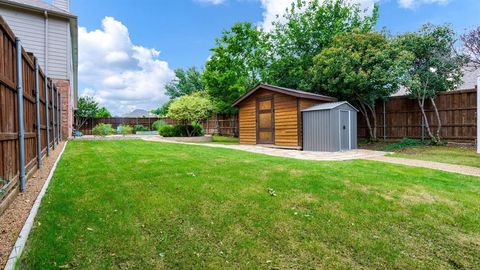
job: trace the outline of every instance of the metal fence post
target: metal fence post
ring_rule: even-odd
[[[477,91],[477,116],[477,127],[476,125],[477,133],[477,141],[476,139],[477,147],[477,153],[480,154],[480,77],[478,77],[477,80],[477,87],[476,85]]]
[[[53,81],[52,79],[51,84],[51,99],[52,107],[52,132],[53,138],[52,145],[53,149],[55,149],[56,143],[56,135],[55,110],[55,100],[54,93],[55,91]]]
[[[45,85],[44,83],[45,91],[45,99],[46,117],[46,137],[47,141],[46,144],[46,148],[47,156],[51,155],[50,154],[50,125],[49,120],[50,122],[49,115],[49,101],[48,82],[48,78],[45,74]]]
[[[59,103],[59,92],[57,88],[56,90],[56,101],[57,109],[56,113],[57,131],[57,143],[60,143],[61,139],[60,138],[60,133],[61,125],[59,119],[60,110]]]
[[[41,144],[41,136],[40,115],[40,102],[39,81],[39,73],[38,60],[35,56],[34,58],[35,72],[35,92],[36,114],[36,127],[37,141],[36,139],[37,147],[37,167],[40,168],[42,167],[42,163]]]
[[[18,104],[17,108],[18,118],[18,129],[19,163],[19,167],[20,191],[23,192],[25,191],[25,151],[24,138],[25,134],[24,125],[23,95],[23,85],[22,62],[22,48],[20,40],[16,37],[16,43],[17,77],[17,92]]]
[[[59,102],[60,106],[59,113],[59,120],[60,124],[59,135],[60,133],[59,137],[62,142],[63,140],[63,130],[62,113],[63,115],[62,110],[62,96],[59,92]]]

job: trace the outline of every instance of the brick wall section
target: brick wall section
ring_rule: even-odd
[[[73,120],[73,102],[70,89],[70,80],[62,80],[54,79],[54,83],[56,84],[59,91],[61,95],[62,119],[62,134],[64,140],[72,136]]]

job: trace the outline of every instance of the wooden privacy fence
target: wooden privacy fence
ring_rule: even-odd
[[[152,126],[154,122],[158,120],[162,120],[171,125],[176,124],[175,120],[165,117],[146,117],[134,118],[114,117],[109,118],[102,118],[88,119],[79,130],[85,135],[92,135],[92,130],[96,125],[100,123],[111,124],[115,130],[121,124],[133,126],[138,125],[142,125],[150,130],[154,130]],[[213,116],[208,119],[201,122],[206,134],[218,134],[232,136],[238,136],[238,117],[234,115],[235,116]]]
[[[476,89],[453,91],[440,94],[435,100],[440,116],[442,128],[441,129],[441,137],[445,140],[450,142],[467,143],[476,143],[476,114],[477,110],[476,97],[477,94]],[[379,139],[396,140],[404,138],[429,139],[422,120],[422,115],[417,100],[409,98],[408,96],[390,97],[385,103],[379,101],[376,105],[377,125],[377,136]],[[433,108],[430,102],[427,99],[425,108],[428,121],[433,132],[435,131],[438,125]],[[363,116],[359,114],[358,121],[358,137],[363,138],[368,138],[368,130]]]
[[[50,154],[50,148],[54,148],[58,144],[62,137],[60,125],[61,121],[61,97],[56,87],[40,68],[36,59],[33,55],[25,52],[21,46],[21,42],[15,36],[2,17],[0,15],[0,215],[14,198],[18,190],[24,191],[26,180],[34,171],[42,166],[42,159]]]

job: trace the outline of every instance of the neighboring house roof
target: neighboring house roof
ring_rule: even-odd
[[[22,8],[29,9],[33,11],[37,11],[42,12],[47,11],[56,15],[63,17],[72,18],[76,18],[76,16],[69,12],[65,10],[59,8],[55,6],[41,0],[0,0],[0,3]]]
[[[136,109],[131,112],[123,115],[122,117],[148,117],[157,116],[152,113],[146,110],[140,109]]]
[[[477,78],[480,77],[480,69],[466,68],[463,72],[462,83],[455,89],[451,91],[466,90],[475,89],[477,82]],[[404,87],[400,87],[400,89],[394,94],[391,96],[403,96],[408,94],[406,88]]]
[[[322,101],[337,101],[337,98],[321,95],[315,94],[307,92],[294,89],[287,88],[269,85],[267,84],[258,84],[234,102],[232,106],[236,106],[243,101],[249,97],[258,90],[262,89],[270,91],[284,94],[297,97]]]
[[[336,102],[324,103],[316,105],[313,106],[306,109],[302,110],[302,112],[309,111],[329,110],[333,109],[345,104],[349,106],[353,109],[358,112],[358,110],[352,105],[346,101],[342,101],[340,102]]]

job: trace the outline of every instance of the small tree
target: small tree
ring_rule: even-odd
[[[474,68],[480,68],[480,26],[466,33],[461,36],[461,41],[463,42],[464,50],[464,51],[469,59],[468,59],[470,64],[472,64]]]
[[[111,114],[106,107],[101,107],[97,112],[95,117],[98,118],[108,118],[113,116]]]
[[[214,107],[210,99],[203,94],[198,92],[190,95],[183,96],[174,100],[171,104],[168,112],[167,116],[179,122],[183,125],[188,126],[186,125],[197,123],[204,119],[208,118],[214,109]],[[188,128],[188,136],[193,136]]]
[[[398,90],[401,76],[406,72],[408,60],[412,57],[407,53],[397,49],[381,33],[363,33],[359,31],[342,34],[335,38],[332,46],[326,48],[314,58],[314,65],[311,70],[315,92],[325,92],[341,99],[347,100],[356,105],[364,117],[368,127],[370,139],[377,140],[376,130],[377,126],[375,104],[377,100],[387,98]]]
[[[78,101],[77,110],[75,110],[75,125],[77,130],[79,130],[85,123],[88,119],[95,118],[99,109],[98,108],[98,103],[94,101],[92,97],[85,96],[87,97],[80,97]]]
[[[425,24],[418,32],[410,33],[406,33],[398,37],[398,45],[405,50],[409,51],[414,57],[410,67],[406,75],[402,79],[402,83],[413,98],[417,99],[424,121],[426,130],[433,144],[437,144],[441,142],[440,131],[441,133],[441,122],[440,115],[436,106],[435,98],[439,93],[452,90],[461,82],[462,74],[461,70],[466,62],[466,58],[457,54],[454,49],[455,35],[454,31],[448,26],[436,26],[429,24]],[[431,129],[428,119],[425,112],[425,101],[430,100],[434,110],[437,122],[437,128],[435,134]]]

